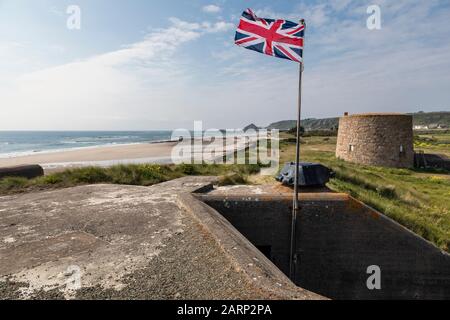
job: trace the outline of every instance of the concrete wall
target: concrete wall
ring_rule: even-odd
[[[205,203],[209,205],[218,211],[238,230],[257,247],[267,246],[271,246],[271,255],[270,259],[284,274],[289,275],[290,230],[291,228],[291,218],[285,202],[266,201],[262,202],[252,201],[242,201],[239,199],[236,201],[223,201],[220,197],[216,198],[205,197]]]
[[[334,299],[450,299],[450,256],[388,218],[346,195],[338,194],[306,194],[301,202],[302,209],[298,222],[297,252],[299,261],[296,274],[295,283],[303,288]],[[245,236],[256,246],[271,246],[271,260],[287,275],[289,268],[289,257],[291,202],[290,197],[248,197],[244,195],[226,198],[206,195],[201,197],[204,201],[222,214]],[[381,290],[369,290],[365,284],[368,278],[367,269],[371,264],[381,267]]]
[[[351,162],[369,165],[392,167],[413,167],[414,163],[413,134],[413,121],[412,116],[399,114],[364,114],[360,115],[343,116],[339,123],[339,132],[337,142],[336,157]],[[400,152],[402,146],[403,152]]]

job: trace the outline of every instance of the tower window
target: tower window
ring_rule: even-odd
[[[355,146],[351,144],[350,143],[348,150],[349,152],[353,152],[355,148]]]

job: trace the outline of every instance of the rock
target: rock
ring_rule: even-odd
[[[24,165],[22,166],[10,167],[0,168],[0,179],[7,177],[20,177],[30,179],[45,175],[44,174],[44,169],[39,165]]]
[[[243,131],[245,132],[249,130],[253,130],[257,131],[261,129],[255,125],[256,124],[253,124],[253,123],[249,125],[244,128]]]

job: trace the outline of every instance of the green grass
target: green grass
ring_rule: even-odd
[[[422,150],[428,153],[436,153],[448,156],[450,157],[450,133],[446,131],[440,132],[431,132],[419,134],[415,136],[414,142],[414,146],[416,150]]]
[[[335,147],[335,141],[328,141],[329,145],[324,145],[325,140],[316,137],[309,139],[304,137],[302,152],[302,160],[322,163],[335,171],[336,177],[327,185],[334,191],[347,193],[385,214],[426,239],[431,241],[444,250],[450,251],[450,175],[433,171],[418,171],[407,169],[397,169],[366,166],[349,163],[336,159],[333,151]],[[294,159],[294,143],[284,142],[281,146],[282,164]]]
[[[184,164],[180,165],[161,165],[143,164],[141,165],[120,165],[107,168],[95,167],[91,167],[72,169],[29,180],[22,178],[5,178],[0,180],[0,195],[2,195],[39,190],[62,188],[88,184],[96,184],[100,183],[148,186],[189,175],[194,176],[203,176],[208,175],[217,176],[221,176],[221,184],[228,184],[245,183],[249,175],[258,173],[260,169],[260,165],[217,165],[213,164],[191,165]]]

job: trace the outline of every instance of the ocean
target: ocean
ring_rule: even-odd
[[[75,131],[51,131],[47,132],[41,131],[0,131],[0,158],[10,157],[40,153],[52,152],[68,150],[72,149],[96,147],[101,146],[156,142],[170,140],[172,131]]]

